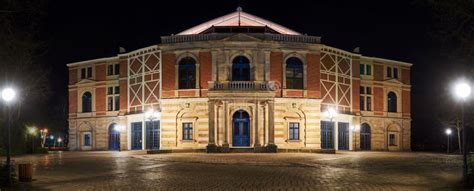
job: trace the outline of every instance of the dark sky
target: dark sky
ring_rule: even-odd
[[[455,71],[460,68],[440,58],[441,47],[434,42],[428,32],[432,22],[430,10],[410,1],[350,1],[346,2],[338,1],[240,1],[244,11],[280,24],[304,34],[321,36],[324,44],[347,50],[359,47],[364,55],[398,60],[413,63],[412,74],[412,113],[414,121],[412,129],[414,144],[430,140],[437,140],[441,133],[441,126],[433,121],[438,112],[431,110],[438,102],[439,96],[432,96],[446,94],[443,82],[449,79],[447,71]],[[206,21],[235,11],[239,3],[231,0],[209,1],[166,1],[82,1],[54,1],[50,3],[47,16],[45,32],[48,46],[47,63],[53,67],[54,73],[52,80],[56,98],[65,97],[67,90],[67,63],[116,55],[120,46],[125,47],[128,51],[159,43],[160,36],[175,34]]]

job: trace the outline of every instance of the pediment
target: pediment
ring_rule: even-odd
[[[264,27],[268,27],[277,32],[281,34],[296,35],[300,35],[300,33],[290,29],[283,26],[267,20],[245,12],[241,11],[241,8],[234,12],[214,19],[198,25],[188,29],[176,35],[188,35],[199,34],[204,31],[214,26],[243,26]]]
[[[90,79],[82,79],[76,83],[79,84],[84,84],[91,83],[95,83],[95,81]]]

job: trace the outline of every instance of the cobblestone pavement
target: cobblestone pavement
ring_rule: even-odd
[[[30,162],[34,163],[34,181],[30,183],[22,183],[15,189],[22,190],[132,190],[138,191],[147,190],[448,190],[459,189],[459,183],[461,179],[461,156],[425,153],[353,152],[342,152],[334,154],[289,153],[267,154],[241,153],[221,154],[192,153],[147,155],[141,152],[64,152],[55,154],[32,156],[26,156],[15,158],[15,163]]]

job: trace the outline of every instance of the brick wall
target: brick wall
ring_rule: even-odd
[[[70,85],[75,84],[78,82],[78,69],[76,68],[72,68],[74,69],[69,69],[69,83]]]
[[[95,107],[96,113],[97,115],[101,115],[105,114],[106,108],[106,88],[104,87],[97,87],[95,91]]]
[[[270,57],[270,80],[275,82],[277,84],[278,88],[277,92],[276,90],[276,95],[277,97],[281,97],[282,96],[282,92],[281,89],[283,86],[282,81],[283,83],[283,67],[283,53],[281,52],[271,52]]]
[[[162,65],[163,63],[162,70],[163,70],[162,77],[162,87],[163,91],[162,96],[165,97],[174,97],[174,90],[176,89],[175,80],[175,73],[176,55],[173,53],[164,53],[163,56]]]
[[[127,97],[128,91],[127,80],[121,80],[119,81],[120,91],[120,109],[121,113],[123,113],[127,111],[128,107],[128,102]]]
[[[384,69],[383,65],[376,64],[372,65],[374,66],[374,70],[373,72],[374,76],[374,80],[378,81],[382,81],[384,76]]]
[[[199,52],[200,75],[200,88],[204,90],[201,90],[201,94],[202,96],[206,96],[208,88],[208,82],[211,81],[212,81],[212,56],[211,52]]]
[[[376,114],[380,114],[380,112],[383,112],[384,108],[384,97],[383,88],[379,87],[375,87],[373,88],[374,106],[374,110]]]
[[[404,91],[406,90],[402,91],[402,111],[404,115],[408,114],[409,115],[411,111],[411,100],[410,91]]]
[[[315,98],[321,98],[321,84],[320,80],[321,76],[320,69],[321,65],[320,60],[320,54],[309,53],[308,55],[307,53],[307,83],[308,97]]]
[[[402,69],[402,80],[401,78],[402,83],[406,84],[410,84],[410,72],[412,72],[408,69]]]
[[[107,65],[105,64],[99,64],[101,65],[96,65],[95,68],[95,79],[98,81],[105,81],[106,79],[106,71]]]
[[[68,100],[69,102],[69,111],[70,115],[72,113],[77,113],[78,108],[77,107],[78,100],[77,99],[78,95],[77,90],[71,90],[73,91],[69,91],[69,96],[68,94],[69,98]]]

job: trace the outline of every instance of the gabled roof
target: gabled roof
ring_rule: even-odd
[[[301,35],[301,34],[288,28],[264,19],[242,11],[240,7],[235,12],[228,14],[206,22],[186,30],[176,35],[186,35],[199,34],[204,31],[214,26],[251,26],[268,27],[282,34],[295,35]]]

